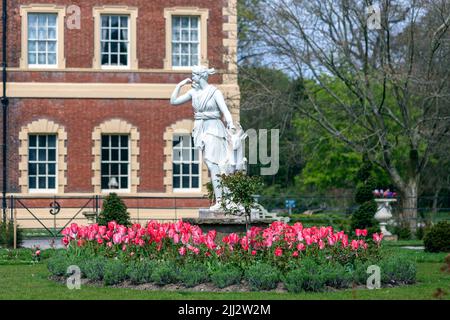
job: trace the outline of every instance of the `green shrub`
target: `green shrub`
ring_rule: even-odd
[[[127,269],[127,273],[128,277],[133,284],[140,284],[147,283],[151,282],[151,278],[152,272],[155,268],[155,262],[150,260],[144,260],[142,261],[135,261],[130,264]]]
[[[181,268],[178,273],[178,280],[183,283],[187,287],[193,287],[199,284],[207,282],[209,279],[209,275],[207,266],[203,264],[187,264]]]
[[[353,233],[355,229],[368,229],[369,234],[376,232],[378,228],[378,224],[374,217],[374,216],[377,211],[377,205],[374,199],[373,191],[376,186],[372,174],[372,166],[368,160],[366,159],[357,174],[358,183],[355,198],[356,203],[360,205],[358,209],[352,214],[351,221],[351,228]]]
[[[63,254],[56,254],[54,255],[48,259],[47,267],[51,274],[57,276],[66,276],[67,272],[67,269],[69,266],[74,264],[74,260],[70,258]]]
[[[246,279],[248,280],[251,290],[255,291],[258,290],[270,290],[275,289],[280,279],[280,275],[278,270],[274,267],[268,264],[262,263],[257,263],[256,265],[250,266],[246,273]]]
[[[442,221],[437,224],[431,228],[429,232],[427,232],[424,238],[425,250],[428,252],[450,252],[450,223],[446,221]]]
[[[157,264],[154,269],[151,276],[151,281],[157,284],[158,285],[164,285],[177,282],[177,266],[172,262],[168,261],[164,261],[164,262]]]
[[[213,271],[211,275],[211,279],[215,286],[219,288],[224,288],[231,285],[240,283],[242,276],[241,270],[237,267],[230,265],[220,265],[217,269]]]
[[[6,223],[2,223],[0,220],[0,246],[7,248],[13,248],[14,246],[14,223],[10,221]],[[23,231],[21,228],[17,227],[16,239],[16,243],[17,247],[20,247],[22,243],[23,239]]]
[[[98,218],[98,225],[107,225],[111,221],[115,221],[119,224],[127,226],[131,226],[130,216],[128,212],[127,213],[127,208],[123,201],[120,199],[116,193],[111,193],[104,199],[102,210]]]
[[[380,261],[379,265],[381,270],[381,282],[384,284],[392,284],[407,283],[405,284],[415,283],[416,279],[416,266],[414,262],[403,257],[390,257],[384,259]]]
[[[393,232],[396,236],[397,235],[399,240],[409,240],[412,238],[412,234],[410,229],[409,226],[405,225],[397,225],[399,226],[395,226]]]
[[[356,283],[364,285],[366,285],[368,277],[371,275],[367,273],[367,271],[368,267],[374,263],[367,262],[361,263],[363,262],[357,262],[354,269],[353,274],[353,279]]]
[[[81,268],[84,275],[87,278],[94,281],[99,281],[103,279],[105,270],[105,266],[107,262],[107,259],[103,257],[96,257],[92,259],[88,259],[83,263]]]
[[[105,285],[114,285],[120,283],[125,280],[127,275],[126,270],[126,266],[122,261],[118,260],[110,260],[105,263],[104,269],[103,280]]]
[[[322,273],[321,274],[320,266],[310,259],[305,259],[302,263],[300,267],[291,271],[284,277],[283,281],[286,288],[290,292],[298,293],[302,291],[315,291],[315,292],[323,290],[326,282],[326,280]]]
[[[338,264],[334,264],[332,265],[328,265],[324,267],[320,270],[321,274],[326,286],[338,289],[341,288],[346,288],[350,287],[353,281],[353,277],[352,273],[348,272],[342,265]]]

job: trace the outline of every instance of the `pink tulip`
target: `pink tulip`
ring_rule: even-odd
[[[359,242],[356,240],[352,240],[351,242],[351,246],[352,250],[357,250],[359,246]]]
[[[256,250],[252,250],[251,255],[254,256],[258,253],[257,252]]]
[[[322,250],[325,248],[325,244],[323,240],[321,238],[319,241],[319,249]]]
[[[299,243],[297,246],[297,250],[302,251],[306,249],[306,247],[303,243]]]
[[[279,257],[280,256],[283,254],[283,250],[279,247],[277,247],[274,252],[275,256]]]
[[[117,233],[113,235],[113,240],[114,244],[120,244],[122,241],[122,236],[118,233]]]
[[[298,251],[294,251],[292,255],[294,257],[298,257],[299,256],[299,252]]]

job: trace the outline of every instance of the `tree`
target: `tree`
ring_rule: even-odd
[[[122,225],[129,226],[131,225],[130,216],[128,212],[127,213],[127,208],[123,201],[120,199],[116,193],[111,193],[104,199],[102,210],[98,218],[98,225],[107,225],[109,221],[114,221]]]
[[[305,87],[308,103],[297,103],[290,106],[317,123],[322,129],[360,154],[367,154],[369,160],[385,170],[402,196],[403,214],[408,221],[412,230],[416,229],[418,191],[421,177],[433,153],[441,147],[443,138],[449,135],[450,129],[449,101],[450,89],[449,78],[450,46],[448,41],[450,24],[450,8],[447,1],[429,1],[397,2],[385,0],[381,2],[380,28],[370,30],[366,13],[371,1],[351,0],[334,1],[330,0],[260,0],[251,7],[256,43],[264,43],[263,50],[267,63],[273,64],[274,60],[294,77],[312,79]],[[337,94],[333,87],[338,85],[345,90]]]

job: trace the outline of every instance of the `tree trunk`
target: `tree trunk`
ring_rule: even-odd
[[[412,233],[415,234],[417,227],[418,197],[418,184],[416,179],[410,179],[405,188],[402,192],[403,200],[402,198],[403,211],[403,215],[404,223],[409,226]]]

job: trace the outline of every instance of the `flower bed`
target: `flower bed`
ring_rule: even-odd
[[[91,225],[84,227],[73,224],[63,231],[63,242],[67,248],[63,255],[53,257],[47,266],[53,275],[64,276],[68,265],[79,265],[85,278],[97,281],[101,280],[107,285],[116,285],[125,281],[137,284],[151,283],[161,286],[180,283],[188,288],[197,286],[203,283],[212,283],[217,289],[244,283],[251,290],[274,290],[282,283],[288,291],[320,291],[329,288],[345,288],[357,284],[365,285],[368,276],[366,272],[368,265],[375,264],[388,266],[389,275],[382,274],[382,281],[386,284],[410,283],[415,281],[415,265],[407,261],[383,258],[381,252],[382,234],[374,234],[368,237],[367,230],[356,230],[356,239],[350,239],[343,231],[335,232],[332,227],[318,227],[304,228],[300,222],[291,226],[281,222],[275,222],[269,227],[265,229],[254,227],[243,235],[231,234],[219,238],[214,230],[204,234],[199,227],[182,221],[174,223],[162,223],[151,221],[144,227],[138,224],[127,227],[111,222],[106,226]]]

